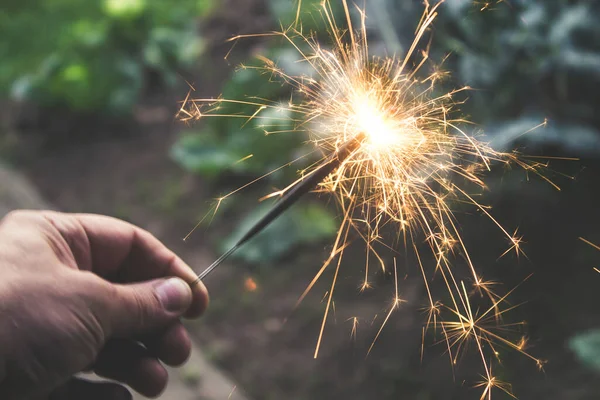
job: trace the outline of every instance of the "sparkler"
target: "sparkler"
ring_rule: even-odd
[[[514,164],[547,180],[538,170],[543,164],[525,161],[515,153],[500,153],[461,128],[470,122],[456,116],[459,103],[454,98],[468,87],[437,95],[438,83],[447,74],[439,68],[422,78],[423,70],[428,61],[428,50],[419,51],[418,47],[437,15],[441,2],[434,5],[425,2],[425,10],[416,30],[414,42],[402,59],[372,57],[369,53],[365,11],[356,7],[360,27],[356,29],[347,0],[342,0],[346,27],[340,29],[329,0],[323,0],[320,10],[332,40],[332,48],[322,46],[312,34],[303,32],[299,5],[296,24],[279,32],[234,37],[233,41],[252,36],[275,36],[283,38],[313,70],[313,76],[295,76],[288,74],[273,61],[262,57],[265,66],[255,68],[279,78],[296,92],[286,106],[259,99],[185,99],[179,114],[181,120],[188,121],[211,117],[240,118],[247,120],[262,120],[266,133],[274,117],[262,115],[269,108],[287,112],[283,119],[294,124],[292,132],[305,132],[316,149],[324,154],[324,160],[303,171],[299,179],[288,187],[266,197],[281,197],[272,210],[234,246],[198,277],[197,283],[251,237],[259,232],[303,195],[314,188],[336,197],[343,217],[329,256],[301,296],[301,302],[327,269],[334,265],[334,273],[315,350],[316,358],[320,348],[344,254],[351,234],[362,238],[366,245],[366,261],[361,291],[371,287],[369,280],[373,262],[385,273],[389,269],[376,247],[403,244],[406,250],[413,251],[420,268],[429,300],[426,327],[440,331],[453,364],[463,350],[472,343],[480,355],[485,373],[482,399],[489,399],[494,388],[510,393],[509,385],[498,380],[492,373],[491,359],[499,359],[500,347],[510,348],[527,355],[541,367],[543,362],[525,353],[526,338],[512,341],[501,333],[523,324],[502,324],[503,315],[515,307],[503,308],[508,295],[497,295],[493,289],[494,283],[484,280],[472,261],[452,210],[452,203],[466,203],[476,208],[505,235],[509,243],[509,251],[522,253],[520,237],[507,231],[492,215],[488,207],[478,202],[469,185],[485,189],[482,173],[491,169],[491,163]],[[491,306],[482,312],[471,305],[473,295],[464,282],[454,276],[452,258],[461,255],[471,273],[475,292],[488,299]],[[374,340],[373,345],[396,309],[403,303],[398,286],[397,267],[394,261],[395,288],[392,303]],[[256,111],[248,115],[225,115],[219,113],[221,106],[228,103],[255,107]],[[443,301],[435,299],[429,285],[436,275],[441,277],[447,290]],[[435,261],[431,266],[424,262],[420,242],[425,242]],[[392,242],[385,239],[384,232],[389,229],[396,232]],[[352,336],[356,335],[358,319],[354,319]],[[218,200],[217,206],[231,194]]]
[[[198,276],[196,280],[191,284],[193,286],[202,280],[231,255],[248,241],[261,232],[273,221],[306,194],[319,184],[348,158],[358,147],[364,135],[360,135],[342,146],[342,147],[326,160],[308,176],[293,186],[275,205],[266,215],[262,218],[233,246]]]

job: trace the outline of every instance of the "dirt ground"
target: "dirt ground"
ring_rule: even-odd
[[[389,275],[377,276],[376,289],[359,294],[356,286],[362,273],[362,249],[350,248],[342,280],[336,291],[335,313],[330,320],[318,359],[312,358],[325,305],[320,301],[330,281],[326,278],[297,310],[293,306],[327,254],[327,242],[313,248],[303,248],[276,265],[252,267],[227,263],[206,280],[213,301],[206,317],[189,325],[205,356],[224,368],[253,399],[370,399],[463,400],[480,398],[481,390],[472,388],[480,378],[476,354],[470,352],[452,368],[443,347],[426,340],[425,357],[421,359],[422,328],[425,317],[419,308],[427,302],[419,271],[409,259],[400,264],[401,295],[408,302],[394,313],[370,354],[366,356],[393,293],[393,281]],[[600,243],[600,161],[592,160],[555,164],[554,168],[572,175],[577,179],[555,177],[564,190],[557,192],[540,180],[496,172],[490,180],[494,213],[507,226],[518,227],[526,239],[527,258],[506,257],[496,261],[507,245],[476,213],[460,215],[461,225],[476,262],[486,265],[486,278],[500,280],[506,288],[516,285],[531,273],[535,274],[515,293],[514,304],[522,304],[511,318],[527,320],[532,353],[549,361],[543,373],[530,360],[518,354],[506,353],[501,378],[511,382],[519,399],[588,400],[600,399],[600,377],[580,366],[565,344],[573,333],[600,326],[600,277],[592,271],[600,256],[577,239],[580,235]],[[199,271],[214,260],[213,238],[226,234],[242,215],[242,211],[227,211],[224,223],[194,234],[186,243],[182,240],[206,210],[217,189],[175,166],[167,154],[181,127],[172,119],[177,102],[185,92],[153,97],[138,109],[136,123],[122,134],[113,127],[81,126],[80,134],[89,136],[82,140],[71,140],[50,146],[41,146],[19,164],[48,200],[64,211],[108,214],[134,222],[154,233]],[[198,77],[196,86],[212,95],[218,94],[219,83],[231,69],[222,59],[223,47],[216,46],[211,53],[223,76]],[[239,22],[225,18],[214,22],[214,43]],[[362,318],[356,336],[351,336],[351,315]],[[247,291],[244,284],[249,276],[257,283],[257,290]],[[560,149],[543,149],[553,155]],[[249,204],[256,200],[251,193],[247,199]],[[261,7],[248,11],[261,14]],[[498,393],[496,399],[508,398]]]

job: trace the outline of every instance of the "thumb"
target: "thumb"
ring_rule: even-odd
[[[114,293],[108,301],[110,303],[108,317],[109,332],[113,335],[119,337],[128,337],[145,333],[166,325],[178,318],[187,311],[192,301],[192,292],[190,286],[180,278],[170,278],[129,285],[114,285]]]

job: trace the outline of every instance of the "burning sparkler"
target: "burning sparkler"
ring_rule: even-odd
[[[482,398],[490,398],[493,387],[510,393],[509,386],[493,377],[490,359],[499,357],[498,347],[504,346],[525,354],[526,339],[513,342],[498,333],[494,327],[509,330],[512,325],[502,325],[502,317],[509,309],[502,308],[507,296],[497,295],[492,289],[494,283],[483,280],[472,261],[451,208],[455,202],[467,203],[479,209],[509,239],[509,251],[522,252],[520,238],[505,229],[461,182],[486,188],[481,176],[495,162],[518,165],[527,171],[536,173],[540,163],[523,161],[515,154],[500,153],[463,130],[468,121],[455,117],[458,103],[454,98],[467,87],[438,95],[436,83],[446,75],[440,69],[422,78],[422,67],[428,62],[428,52],[416,50],[437,15],[440,2],[432,6],[425,1],[425,11],[416,31],[415,40],[403,59],[373,57],[369,54],[365,11],[356,7],[360,27],[356,30],[347,0],[340,0],[345,12],[345,29],[340,28],[332,12],[330,0],[323,0],[321,10],[333,43],[332,48],[323,47],[312,35],[303,32],[299,10],[296,23],[287,29],[258,36],[279,36],[288,42],[311,68],[315,77],[289,75],[272,60],[264,59],[264,67],[254,67],[278,77],[293,88],[300,101],[292,100],[285,106],[261,100],[209,99],[186,99],[179,113],[180,118],[187,121],[210,117],[229,117],[264,120],[267,131],[271,116],[264,116],[263,111],[270,108],[286,111],[294,125],[293,132],[305,132],[324,159],[305,170],[300,178],[290,186],[266,197],[281,197],[273,210],[233,247],[198,277],[198,282],[233,252],[312,188],[335,195],[342,210],[342,222],[329,256],[300,298],[304,298],[327,269],[334,265],[335,272],[327,297],[326,307],[315,351],[315,358],[320,348],[345,250],[351,234],[362,238],[366,244],[366,262],[361,290],[369,288],[373,259],[380,270],[387,271],[387,265],[375,246],[402,243],[416,255],[429,298],[427,326],[442,331],[451,362],[456,363],[457,354],[471,343],[479,352],[485,372],[484,392]],[[451,260],[458,253],[466,260],[477,292],[489,299],[491,306],[483,312],[474,310],[466,284],[454,276]],[[256,107],[251,115],[221,115],[219,111],[224,102]],[[393,301],[375,338],[373,344],[396,309],[404,302],[399,294],[396,266],[394,262],[395,290]],[[435,275],[440,276],[448,289],[443,302],[434,298],[429,284]],[[434,266],[424,265],[418,243],[424,240],[435,260]],[[383,231],[389,227],[397,233],[394,243],[386,242]],[[543,362],[529,355],[540,367]],[[351,335],[356,335],[357,318]]]

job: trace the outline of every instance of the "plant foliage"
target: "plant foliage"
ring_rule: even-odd
[[[474,98],[467,105],[478,121],[485,122],[517,117],[525,113],[540,112],[558,119],[574,119],[595,124],[600,122],[595,111],[596,94],[600,87],[600,27],[596,17],[600,11],[600,3],[586,0],[572,1],[562,0],[541,2],[524,0],[514,0],[497,3],[492,9],[480,11],[481,5],[471,1],[461,0],[449,0],[440,16],[435,35],[439,57],[444,52],[451,52],[451,61],[449,65],[460,82],[467,84],[478,90],[470,95]]]
[[[183,134],[172,150],[172,157],[186,169],[210,179],[218,179],[226,173],[255,176],[259,176],[272,171],[309,152],[303,147],[308,138],[301,133],[293,132],[293,123],[285,121],[285,109],[265,109],[260,115],[267,118],[269,113],[278,113],[280,118],[269,120],[269,127],[264,126],[264,119],[255,119],[248,121],[238,118],[208,118]],[[258,237],[235,254],[247,263],[264,263],[281,257],[298,245],[313,243],[335,234],[334,218],[328,209],[317,203],[295,206],[274,222]],[[237,69],[222,89],[222,98],[240,100],[266,99],[274,104],[289,101],[290,90],[260,70],[242,67]],[[294,69],[294,74],[310,75],[312,69],[305,63],[299,62],[298,55],[282,38],[272,38],[261,55],[273,60],[287,71]],[[268,4],[272,15],[274,26],[292,26],[297,15],[296,2],[291,0],[270,0]],[[304,0],[300,12],[304,31],[323,32],[322,20],[318,14],[321,0]],[[255,106],[222,103],[218,114],[251,115],[257,111]],[[294,164],[293,168],[285,168],[267,177],[271,182],[285,184],[295,178],[297,170],[301,164]],[[261,206],[241,222],[236,233],[223,244],[225,248],[254,221],[266,211],[266,206]],[[263,63],[251,56],[243,65],[258,66]],[[333,3],[335,12],[339,12],[339,4]],[[266,135],[266,131],[282,133]],[[239,162],[250,154],[252,157]]]
[[[337,231],[338,227],[328,210],[317,203],[302,203],[289,210],[271,224],[258,236],[248,243],[239,251],[234,253],[234,257],[249,263],[258,264],[265,264],[282,257],[299,245],[308,245],[317,243],[334,235]],[[264,204],[257,208],[242,220],[233,234],[222,243],[221,251],[226,251],[238,241],[270,208],[272,204]]]
[[[584,365],[596,371],[600,372],[600,330],[592,330],[590,331],[581,333],[571,338],[568,343],[569,348]]]
[[[86,2],[67,0],[35,0],[27,1],[5,0],[0,18],[0,56],[3,61],[0,67],[0,91],[44,106],[63,107],[76,111],[107,111],[126,114],[136,102],[147,77],[152,72],[162,83],[171,84],[177,80],[177,70],[194,65],[202,50],[202,42],[197,32],[197,18],[206,15],[213,7],[213,0],[181,0],[174,2],[163,0],[105,0]]]
[[[292,123],[287,123],[281,119],[269,124],[268,129],[260,119],[253,120],[248,123],[240,118],[215,118],[202,121],[198,127],[184,133],[181,140],[175,145],[172,154],[175,160],[188,169],[207,177],[215,178],[225,172],[261,175],[283,165],[295,158],[303,144],[308,138],[299,133],[288,132],[266,136],[266,131],[287,131],[293,128]],[[266,99],[274,103],[289,101],[290,90],[279,82],[270,80],[270,74],[263,74],[258,70],[241,67],[237,69],[222,90],[222,97],[226,99]],[[274,38],[267,43],[268,49],[260,54],[274,61],[288,72],[293,68],[295,75],[310,74],[312,69],[305,63],[299,62],[299,55],[281,38]],[[303,0],[300,12],[302,27],[305,31],[324,33],[324,25],[319,13],[322,0]],[[272,15],[273,25],[287,27],[293,24],[297,15],[296,2],[291,0],[270,0],[268,4]],[[221,104],[219,114],[253,115],[256,110],[255,106],[235,104]],[[262,62],[251,56],[245,66],[261,66]],[[332,2],[333,12],[338,14],[341,10],[341,2]],[[279,113],[286,111],[264,110],[260,116],[268,116],[268,112]],[[250,154],[254,156],[243,163],[235,163]],[[289,178],[290,174],[283,173],[275,176]]]

